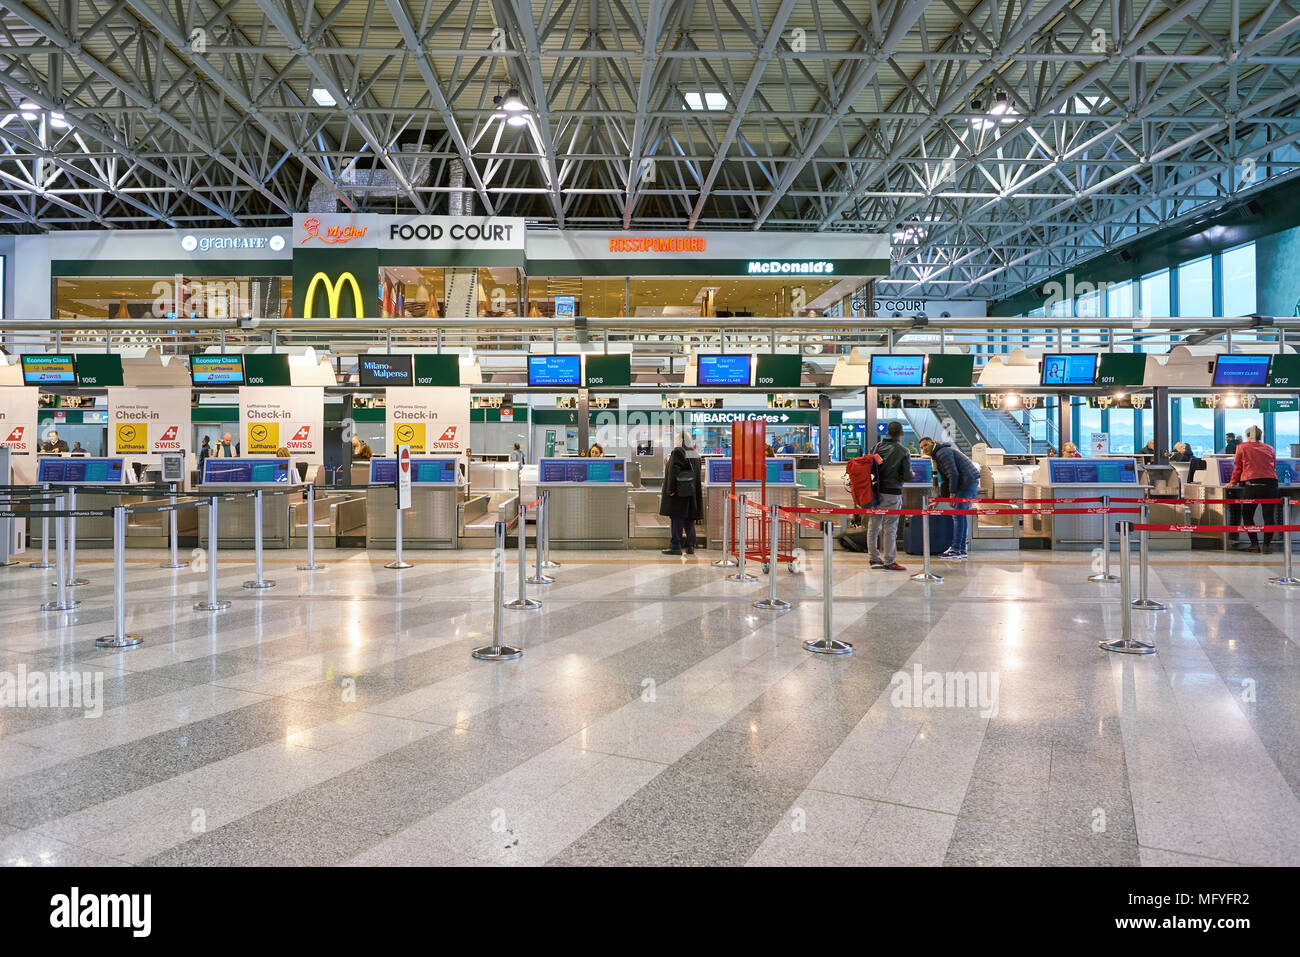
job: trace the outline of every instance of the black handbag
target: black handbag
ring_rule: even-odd
[[[685,469],[679,470],[674,478],[674,494],[679,497],[692,498],[695,494],[695,477],[693,469],[688,465]]]

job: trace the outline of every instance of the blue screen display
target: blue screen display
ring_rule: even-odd
[[[417,484],[454,484],[456,480],[456,465],[454,459],[434,459],[426,460],[416,459],[414,463],[414,469],[413,482]]]
[[[561,460],[553,460],[543,459],[539,466],[539,481],[544,482],[560,482],[565,481],[565,463]]]
[[[1090,386],[1095,384],[1098,356],[1094,354],[1050,354],[1043,357],[1041,384],[1047,386],[1067,386],[1071,385]]]
[[[933,463],[931,459],[927,458],[916,457],[911,459],[912,475],[912,483],[932,484],[932,469]]]
[[[751,356],[746,355],[699,355],[697,367],[697,386],[750,386]]]
[[[766,464],[766,481],[770,484],[794,484],[795,478],[794,461],[789,459],[767,459]]]
[[[581,360],[579,355],[543,355],[528,357],[529,386],[576,387],[581,386]]]
[[[1231,480],[1231,476],[1234,469],[1235,461],[1233,457],[1218,459],[1219,467],[1219,479],[1221,485],[1227,485]]]
[[[83,458],[69,459],[43,458],[39,461],[37,482],[44,482],[74,484],[120,484],[122,479],[123,460],[119,458]]]
[[[370,465],[370,484],[392,484],[396,483],[397,469],[395,459],[372,459]]]
[[[1103,485],[1136,484],[1137,478],[1135,463],[1131,460],[1119,459],[1051,459],[1049,463],[1049,476],[1052,484],[1099,484]]]
[[[1277,458],[1275,464],[1276,474],[1279,485],[1293,485],[1300,484],[1300,460],[1287,458]]]
[[[732,471],[731,460],[727,458],[713,458],[708,460],[708,481],[712,484],[730,484]]]
[[[223,459],[209,458],[204,460],[203,483],[208,484],[264,484],[289,483],[289,459],[279,458]]]
[[[870,356],[870,385],[875,386],[922,386],[924,381],[925,355],[877,355]]]
[[[542,459],[539,465],[539,482],[544,483],[562,482],[583,483],[601,483],[620,484],[626,481],[625,459],[599,458],[592,459],[568,458],[566,459]]]
[[[1214,386],[1264,386],[1267,382],[1270,355],[1219,355],[1216,362],[1213,382]]]

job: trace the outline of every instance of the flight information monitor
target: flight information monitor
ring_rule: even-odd
[[[599,457],[594,459],[574,458],[543,458],[539,463],[538,482],[543,483],[566,483],[621,484],[626,481],[625,459]]]
[[[1266,355],[1219,355],[1216,359],[1213,382],[1214,386],[1239,386],[1248,387],[1267,385],[1270,356]]]
[[[24,385],[77,385],[75,362],[73,355],[36,355],[22,354],[21,360]]]
[[[287,458],[214,458],[210,457],[204,460],[202,478],[203,484],[227,484],[231,485],[266,484],[287,484],[290,479],[289,467],[291,461]]]
[[[1137,480],[1136,463],[1130,459],[1053,459],[1049,460],[1049,476],[1052,484],[1098,484],[1105,485],[1136,484]]]
[[[1045,386],[1091,386],[1095,384],[1098,360],[1097,354],[1069,353],[1045,355],[1042,362],[1041,384]]]
[[[712,484],[730,484],[732,471],[730,458],[720,457],[712,457],[707,460],[707,483]]]
[[[191,383],[197,386],[228,385],[244,385],[243,363],[240,355],[195,355],[190,358]]]
[[[697,386],[751,386],[751,357],[747,354],[702,354],[697,356]]]
[[[528,386],[545,387],[578,387],[582,386],[581,357],[575,354],[563,355],[529,355],[528,360]]]
[[[907,355],[875,354],[870,357],[870,386],[921,387],[924,383],[926,357],[922,355]]]
[[[911,457],[912,478],[911,481],[914,484],[922,484],[931,485],[933,482],[933,460],[923,457]]]
[[[1231,477],[1234,470],[1235,462],[1233,457],[1222,458],[1217,460],[1219,464],[1219,481],[1220,485],[1226,485],[1231,481]]]
[[[436,458],[412,457],[412,485],[444,484],[451,485],[457,483],[456,458]],[[371,458],[370,463],[370,485],[394,485],[397,480],[398,470],[396,458]]]
[[[37,482],[57,484],[121,484],[123,480],[123,460],[119,458],[90,458],[86,457],[66,458],[45,457],[39,460]]]
[[[795,463],[793,459],[785,458],[767,458],[766,463],[766,483],[771,484],[796,484]]]
[[[408,355],[360,355],[358,361],[359,385],[368,387],[387,386],[412,386],[412,357]]]
[[[1275,466],[1279,486],[1292,486],[1300,484],[1300,459],[1288,458],[1276,458]]]

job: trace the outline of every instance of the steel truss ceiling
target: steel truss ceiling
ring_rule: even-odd
[[[498,0],[6,0],[0,7],[0,224],[12,231],[98,227],[269,225],[306,208],[312,189],[349,210],[446,212],[452,160],[464,162],[475,209],[570,228],[663,228],[885,231],[895,236],[892,293],[949,297],[1007,295],[1153,228],[1205,213],[1294,174],[1300,158],[1300,2],[1266,0]],[[522,127],[494,117],[493,96],[516,87],[532,111]]]

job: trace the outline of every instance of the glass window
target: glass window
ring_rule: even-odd
[[[234,317],[277,318],[288,314],[292,303],[291,280],[287,277],[181,277],[177,309],[178,289],[176,276],[118,278],[78,277],[57,279],[55,287],[55,313],[60,319],[128,319],[188,317],[193,318],[230,318]]]
[[[1115,453],[1131,453],[1136,451],[1135,443],[1135,411],[1130,409],[1111,409],[1109,415],[1110,452]]]
[[[1251,243],[1224,252],[1221,256],[1223,299],[1223,315],[1230,317],[1254,314],[1256,310],[1256,280],[1255,245]]]
[[[1244,437],[1245,430],[1251,426],[1258,426],[1262,431],[1263,427],[1263,413],[1252,409],[1238,409],[1228,408],[1224,410],[1225,433],[1233,433],[1239,438]]]
[[[1075,315],[1080,318],[1094,318],[1100,316],[1101,300],[1101,291],[1093,291],[1082,295],[1078,298]]]
[[[1130,280],[1109,285],[1107,289],[1107,316],[1112,317],[1129,318],[1135,315],[1133,307],[1133,284]]]
[[[1192,397],[1180,397],[1171,401],[1179,403],[1180,426],[1178,435],[1173,438],[1175,442],[1179,441],[1187,443],[1194,455],[1201,457],[1218,451],[1214,448],[1214,411],[1209,408],[1196,408]]]
[[[1088,448],[1092,433],[1102,431],[1101,418],[1102,413],[1100,409],[1089,407],[1085,404],[1078,404],[1073,407],[1075,435],[1075,444],[1082,452]]]
[[[1279,457],[1291,457],[1291,446],[1300,442],[1300,413],[1292,412],[1274,413],[1274,443]]]
[[[1144,318],[1161,318],[1170,316],[1170,283],[1167,269],[1143,277],[1140,281],[1140,315]]]
[[[1208,256],[1179,266],[1177,275],[1178,287],[1178,312],[1179,316],[1208,317],[1215,315],[1213,305],[1213,258]]]

